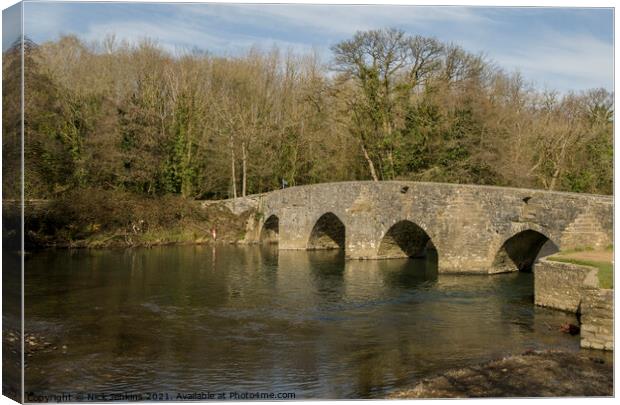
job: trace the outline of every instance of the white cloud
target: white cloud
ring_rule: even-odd
[[[216,5],[204,7],[200,6],[188,6],[194,16],[209,16],[238,24],[259,25],[271,27],[275,24],[292,28],[318,30],[323,34],[350,35],[356,31],[394,25],[430,24],[440,22],[451,22],[463,24],[470,24],[491,23],[492,21],[470,8],[458,7],[443,7],[379,6],[365,5],[351,6],[299,5],[284,5],[265,4],[261,5],[232,5],[224,6]]]
[[[81,7],[82,24],[75,24],[75,9],[70,6],[52,6],[48,3],[29,3],[27,7],[27,33],[42,38],[55,38],[61,33],[74,33],[89,41],[101,39],[110,33],[131,43],[146,38],[154,39],[169,51],[176,52],[196,47],[220,54],[237,54],[257,45],[266,49],[274,45],[299,52],[317,50],[327,60],[330,45],[352,35],[355,31],[392,26],[401,27],[409,32],[438,36],[440,40],[454,42],[473,52],[482,52],[506,70],[520,70],[527,79],[562,90],[602,86],[611,89],[613,82],[613,43],[571,31],[570,25],[540,34],[519,25],[521,21],[510,21],[512,27],[504,27],[502,18],[508,14],[502,8],[448,7],[289,5],[265,4],[187,4],[146,6],[135,13],[119,10],[101,15],[86,12]],[[521,20],[527,20],[527,13]]]
[[[174,13],[163,16],[158,14],[148,21],[142,19],[93,23],[81,36],[88,40],[100,39],[113,32],[117,38],[133,42],[147,37],[156,40],[167,49],[172,51],[196,46],[216,53],[235,54],[256,45],[266,48],[276,45],[285,49],[291,48],[298,52],[307,52],[316,50],[325,57],[329,52],[329,46],[359,30],[410,24],[423,25],[451,21],[474,25],[493,22],[469,9],[458,7],[411,7],[296,5],[221,5],[217,4],[203,5],[188,4],[176,9]],[[241,32],[223,32],[208,22],[217,21],[218,26],[244,27],[241,31],[256,31],[254,35]],[[281,39],[290,32],[290,39]],[[269,34],[265,32],[276,29],[276,33]]]
[[[508,69],[516,69],[520,71],[528,78],[537,78],[538,85],[546,85],[552,88],[569,89],[583,89],[595,87],[604,87],[609,89],[613,88],[613,44],[605,42],[590,36],[580,35],[571,35],[564,33],[549,33],[522,45],[517,49],[507,50],[492,56],[500,65]]]
[[[251,48],[257,46],[263,49],[268,49],[274,46],[284,49],[292,49],[299,53],[304,53],[312,50],[311,45],[271,38],[265,38],[243,35],[225,36],[197,27],[189,25],[175,25],[174,28],[154,22],[138,21],[129,21],[118,23],[101,23],[91,25],[88,31],[80,36],[87,41],[96,41],[113,34],[118,40],[124,40],[130,43],[135,43],[145,39],[154,40],[165,49],[173,54],[190,50],[195,47],[222,55],[233,55],[245,52]]]

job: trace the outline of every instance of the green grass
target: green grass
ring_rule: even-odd
[[[569,258],[558,256],[552,256],[547,259],[555,261],[580,265],[584,265],[594,267],[598,269],[598,273],[599,283],[600,288],[606,288],[613,289],[613,264],[610,262],[604,262],[596,261],[584,260]]]
[[[589,246],[579,246],[581,247],[576,247],[571,249],[561,250],[563,251],[556,253],[561,255],[574,253],[585,252],[593,251],[595,250],[593,247]],[[608,248],[604,249],[607,250],[607,249]]]

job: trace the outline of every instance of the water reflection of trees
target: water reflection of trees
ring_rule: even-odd
[[[526,347],[534,337],[547,345],[558,341],[558,334],[542,335],[541,322],[558,323],[556,314],[528,310],[522,300],[527,291],[529,273],[488,276],[438,275],[433,267],[415,260],[345,261],[341,252],[272,251],[256,247],[216,247],[215,269],[212,246],[100,251],[64,252],[32,257],[26,282],[34,286],[27,301],[28,322],[44,330],[53,324],[58,330],[48,330],[69,347],[67,353],[52,353],[45,361],[33,357],[31,367],[40,367],[54,377],[44,380],[29,379],[29,389],[63,385],[69,389],[88,382],[102,389],[129,380],[140,390],[163,384],[173,389],[199,389],[207,379],[212,387],[259,388],[267,382],[321,395],[380,395],[385,388],[445,368]],[[51,371],[69,368],[71,372],[55,374]]]

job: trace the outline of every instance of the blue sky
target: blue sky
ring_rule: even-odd
[[[200,48],[216,54],[235,55],[255,45],[268,49],[274,44],[299,51],[317,50],[327,63],[330,56],[329,47],[359,30],[387,27],[399,27],[410,33],[437,37],[440,41],[453,42],[475,53],[483,52],[487,58],[508,71],[519,70],[527,80],[534,81],[537,87],[564,91],[600,87],[613,91],[613,10],[609,8],[524,8],[385,6],[274,5],[118,3],[79,3],[27,2],[24,9],[25,33],[37,42],[58,38],[62,34],[75,34],[87,41],[101,39],[109,34],[115,34],[117,38],[135,42],[147,36],[172,51]]]

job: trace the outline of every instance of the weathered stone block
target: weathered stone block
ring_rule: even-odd
[[[598,287],[598,269],[591,267],[553,261],[545,259],[541,259],[536,264],[534,268],[534,288],[535,304],[538,305],[573,312],[578,312],[584,295],[584,289],[589,289]]]
[[[613,350],[613,290],[609,289],[604,289],[592,288],[584,290],[581,308],[581,321],[582,325],[581,330],[581,347],[590,348],[602,350]]]

